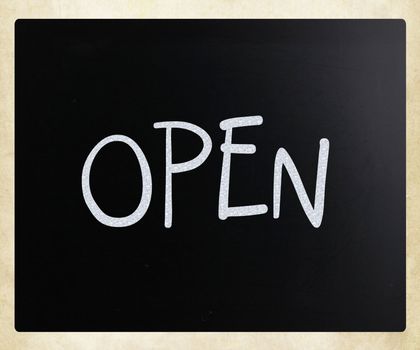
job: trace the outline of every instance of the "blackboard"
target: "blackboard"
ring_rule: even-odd
[[[18,20],[15,25],[15,328],[19,331],[401,331],[405,329],[405,23],[401,20]],[[167,131],[163,125],[170,120],[197,126],[209,136],[212,146],[202,163],[188,172],[173,168],[171,214],[168,210]],[[318,201],[323,204],[322,216],[309,220],[288,170],[283,166],[277,219],[275,207],[275,160],[277,155],[290,155],[312,206],[319,176],[325,170],[325,187]],[[95,145],[114,134],[120,137],[98,150],[84,183],[102,212],[111,217],[125,217],[136,211],[141,197],[148,206],[137,221],[113,221],[121,226],[103,223],[91,212],[83,186],[82,172]],[[171,128],[172,163],[189,162],[204,150],[201,136],[180,126]],[[246,144],[246,154],[231,153],[227,192],[221,190],[222,170],[227,144]],[[259,215],[221,217],[221,202],[231,207],[261,204]],[[137,160],[134,149],[137,145],[147,162],[151,183],[143,182],[147,171]],[[233,127],[230,140],[225,125],[235,122],[254,125]],[[320,157],[322,140],[328,143],[328,154]]]

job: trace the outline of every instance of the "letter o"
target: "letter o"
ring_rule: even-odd
[[[148,209],[151,200],[152,190],[152,183],[150,167],[144,154],[135,141],[128,137],[123,135],[111,135],[100,141],[92,150],[85,161],[82,172],[82,190],[84,199],[89,209],[95,218],[104,225],[114,227],[126,227],[134,224],[142,218]],[[92,195],[90,187],[90,172],[93,161],[97,154],[103,147],[112,142],[122,142],[128,145],[134,152],[140,165],[142,176],[142,196],[139,204],[136,210],[130,215],[123,217],[113,217],[106,214],[100,209]]]

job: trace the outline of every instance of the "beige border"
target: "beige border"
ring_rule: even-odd
[[[420,259],[420,115],[420,1],[396,0],[352,0],[323,1],[315,0],[292,0],[274,1],[252,0],[248,1],[226,0],[207,1],[201,0],[179,0],[175,1],[161,0],[150,1],[134,0],[0,0],[0,209],[0,349],[43,349],[175,349],[318,349],[322,348],[345,349],[420,349],[420,273],[419,269]],[[407,24],[407,230],[407,330],[402,333],[19,333],[14,330],[13,321],[14,276],[13,193],[14,159],[13,135],[14,131],[14,65],[13,61],[14,21],[18,18],[404,18]]]

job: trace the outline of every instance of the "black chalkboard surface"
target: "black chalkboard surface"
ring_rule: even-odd
[[[17,331],[402,331],[405,327],[405,23],[401,20],[17,20],[15,30],[15,162],[15,324]]]

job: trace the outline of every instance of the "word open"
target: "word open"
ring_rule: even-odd
[[[125,227],[135,224],[146,214],[152,197],[152,180],[151,171],[145,155],[139,145],[129,137],[122,135],[111,135],[100,141],[89,154],[84,164],[82,172],[82,190],[84,199],[93,216],[102,224],[113,227]],[[142,195],[138,206],[133,213],[124,217],[113,217],[104,213],[93,198],[90,187],[90,173],[92,164],[97,154],[103,147],[112,142],[122,142],[128,145],[134,152],[141,168],[142,188]],[[173,174],[190,171],[202,165],[210,154],[212,147],[212,141],[207,132],[198,126],[187,122],[179,121],[154,122],[154,129],[166,129],[165,212],[164,226],[169,229],[172,225],[173,212],[172,203],[172,178]],[[275,155],[274,164],[273,197],[273,218],[277,219],[280,215],[280,207],[283,167],[289,175],[303,209],[312,226],[317,228],[321,225],[324,209],[325,190],[329,152],[329,140],[323,137],[319,143],[319,149],[317,173],[314,206],[310,201],[298,171],[291,157],[284,148],[280,148]],[[233,129],[243,127],[257,126],[263,124],[263,118],[259,116],[247,116],[227,119],[220,122],[220,127],[225,133],[225,140],[221,147],[223,155],[220,184],[218,210],[218,216],[222,220],[232,217],[237,217],[266,214],[269,208],[264,204],[237,206],[229,206],[229,190],[231,158],[232,154],[255,154],[256,146],[252,144],[232,144]],[[194,159],[180,163],[172,163],[172,130],[175,128],[187,130],[199,136],[203,144],[202,150]]]

